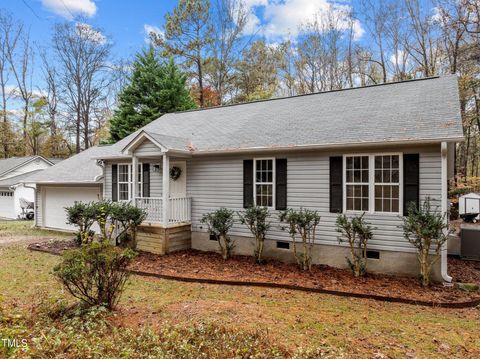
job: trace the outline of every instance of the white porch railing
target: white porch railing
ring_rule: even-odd
[[[191,220],[191,198],[187,197],[178,197],[174,198],[169,198],[169,223],[190,222]]]
[[[191,221],[191,198],[186,197],[169,198],[169,217],[168,224],[172,224]],[[146,222],[163,224],[163,199],[158,197],[137,197],[135,200],[135,205],[139,208],[146,210],[147,214]]]
[[[163,219],[163,198],[145,197],[137,197],[135,200],[135,205],[139,208],[146,210],[147,216],[144,222],[157,223],[162,223]]]

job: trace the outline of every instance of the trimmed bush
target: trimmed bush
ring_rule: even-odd
[[[297,211],[292,209],[288,209],[284,211],[280,212],[279,218],[281,222],[284,222],[288,224],[288,230],[293,242],[293,247],[294,253],[297,263],[302,270],[310,270],[312,265],[312,252],[315,238],[316,228],[320,221],[320,216],[317,211],[302,208]],[[301,246],[301,252],[297,250],[297,243],[296,238],[297,234],[300,238]]]
[[[338,215],[336,222],[336,230],[342,235],[338,238],[340,243],[347,242],[350,248],[350,258],[347,258],[348,263],[356,278],[357,277],[366,275],[367,267],[367,247],[368,241],[373,237],[372,227],[365,222],[364,218],[365,212],[360,216],[355,216],[350,219],[345,214]]]
[[[132,248],[136,248],[136,234],[137,228],[145,219],[147,215],[146,211],[135,206],[129,203],[115,203],[110,205],[111,216],[111,221],[117,225],[117,231],[115,240],[115,244]]]
[[[67,217],[68,223],[76,226],[80,229],[76,233],[75,241],[79,245],[84,243],[88,243],[92,241],[94,237],[94,233],[91,229],[92,225],[96,222],[94,205],[92,202],[88,203],[80,202],[75,201],[73,206],[64,208],[67,213]]]
[[[85,245],[79,249],[69,250],[64,253],[62,262],[55,267],[53,273],[60,281],[71,295],[78,299],[88,307],[99,306],[104,306],[109,309],[113,309],[118,302],[119,299],[129,275],[127,268],[130,262],[135,255],[135,252],[129,249],[121,249],[114,246],[105,240],[100,242],[93,242]]]
[[[267,223],[267,218],[269,214],[268,208],[264,207],[251,207],[247,209],[242,213],[238,213],[241,223],[247,226],[253,235],[255,239],[255,244],[254,255],[256,259],[257,263],[262,263],[263,259],[262,255],[264,246],[265,237],[270,227],[270,223]]]
[[[226,260],[230,258],[235,245],[233,241],[228,234],[234,223],[234,219],[233,218],[234,212],[225,208],[221,208],[213,212],[205,214],[202,218],[200,222],[207,224],[210,234],[214,236],[218,242],[222,257]]]
[[[87,203],[77,202],[72,206],[66,208],[69,222],[79,227],[77,238],[79,244],[92,242],[95,234],[91,229],[93,224],[97,223],[100,230],[99,239],[105,241],[113,242],[118,245],[129,247],[134,249],[136,246],[136,232],[137,228],[145,219],[147,215],[146,211],[135,206],[129,203],[123,202],[100,201]]]
[[[437,209],[433,210],[428,197],[420,208],[417,209],[414,205],[409,208],[407,216],[402,218],[403,222],[402,228],[404,232],[404,236],[417,250],[417,257],[420,264],[420,271],[419,276],[423,286],[428,286],[430,283],[431,269],[440,257],[442,247],[447,240],[448,235],[452,232],[448,230],[448,225],[445,220],[446,214],[441,214]]]

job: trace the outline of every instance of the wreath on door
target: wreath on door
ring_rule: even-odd
[[[170,178],[174,181],[178,180],[180,177],[182,173],[182,169],[180,167],[174,166],[170,169]]]

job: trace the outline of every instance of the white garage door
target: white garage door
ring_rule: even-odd
[[[66,229],[72,230],[76,228],[69,224],[68,226],[66,217],[65,208],[73,205],[75,201],[80,201],[84,202],[97,201],[100,199],[100,187],[70,187],[66,188],[56,187],[45,187],[44,200],[44,225],[49,228]]]
[[[0,218],[15,218],[14,213],[14,200],[13,191],[9,191],[1,189],[0,190]]]

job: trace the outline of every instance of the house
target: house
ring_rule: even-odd
[[[167,114],[111,146],[99,148],[92,157],[103,165],[103,197],[115,201],[130,201],[147,210],[148,217],[139,230],[138,245],[140,249],[163,253],[189,247],[207,251],[218,250],[201,220],[205,213],[224,207],[239,211],[254,204],[271,208],[271,227],[265,245],[265,256],[285,260],[293,260],[291,239],[278,220],[279,210],[304,207],[319,211],[321,218],[317,231],[313,262],[346,268],[347,247],[339,243],[335,223],[338,213],[361,214],[375,227],[373,239],[369,243],[369,270],[387,273],[417,274],[418,268],[415,250],[404,238],[399,225],[409,203],[418,205],[429,196],[443,213],[448,210],[447,183],[453,172],[455,143],[463,140],[457,79],[453,75],[276,99]],[[235,253],[253,255],[253,246],[249,230],[237,222],[230,233],[236,242]],[[449,281],[445,249],[434,270],[435,279]]]
[[[22,212],[20,204],[20,198],[23,198],[30,202],[34,202],[34,189],[31,184],[29,187],[27,179],[35,173],[52,166],[55,161],[38,156],[28,156],[26,157],[16,157],[0,160],[0,218],[17,219]]]

